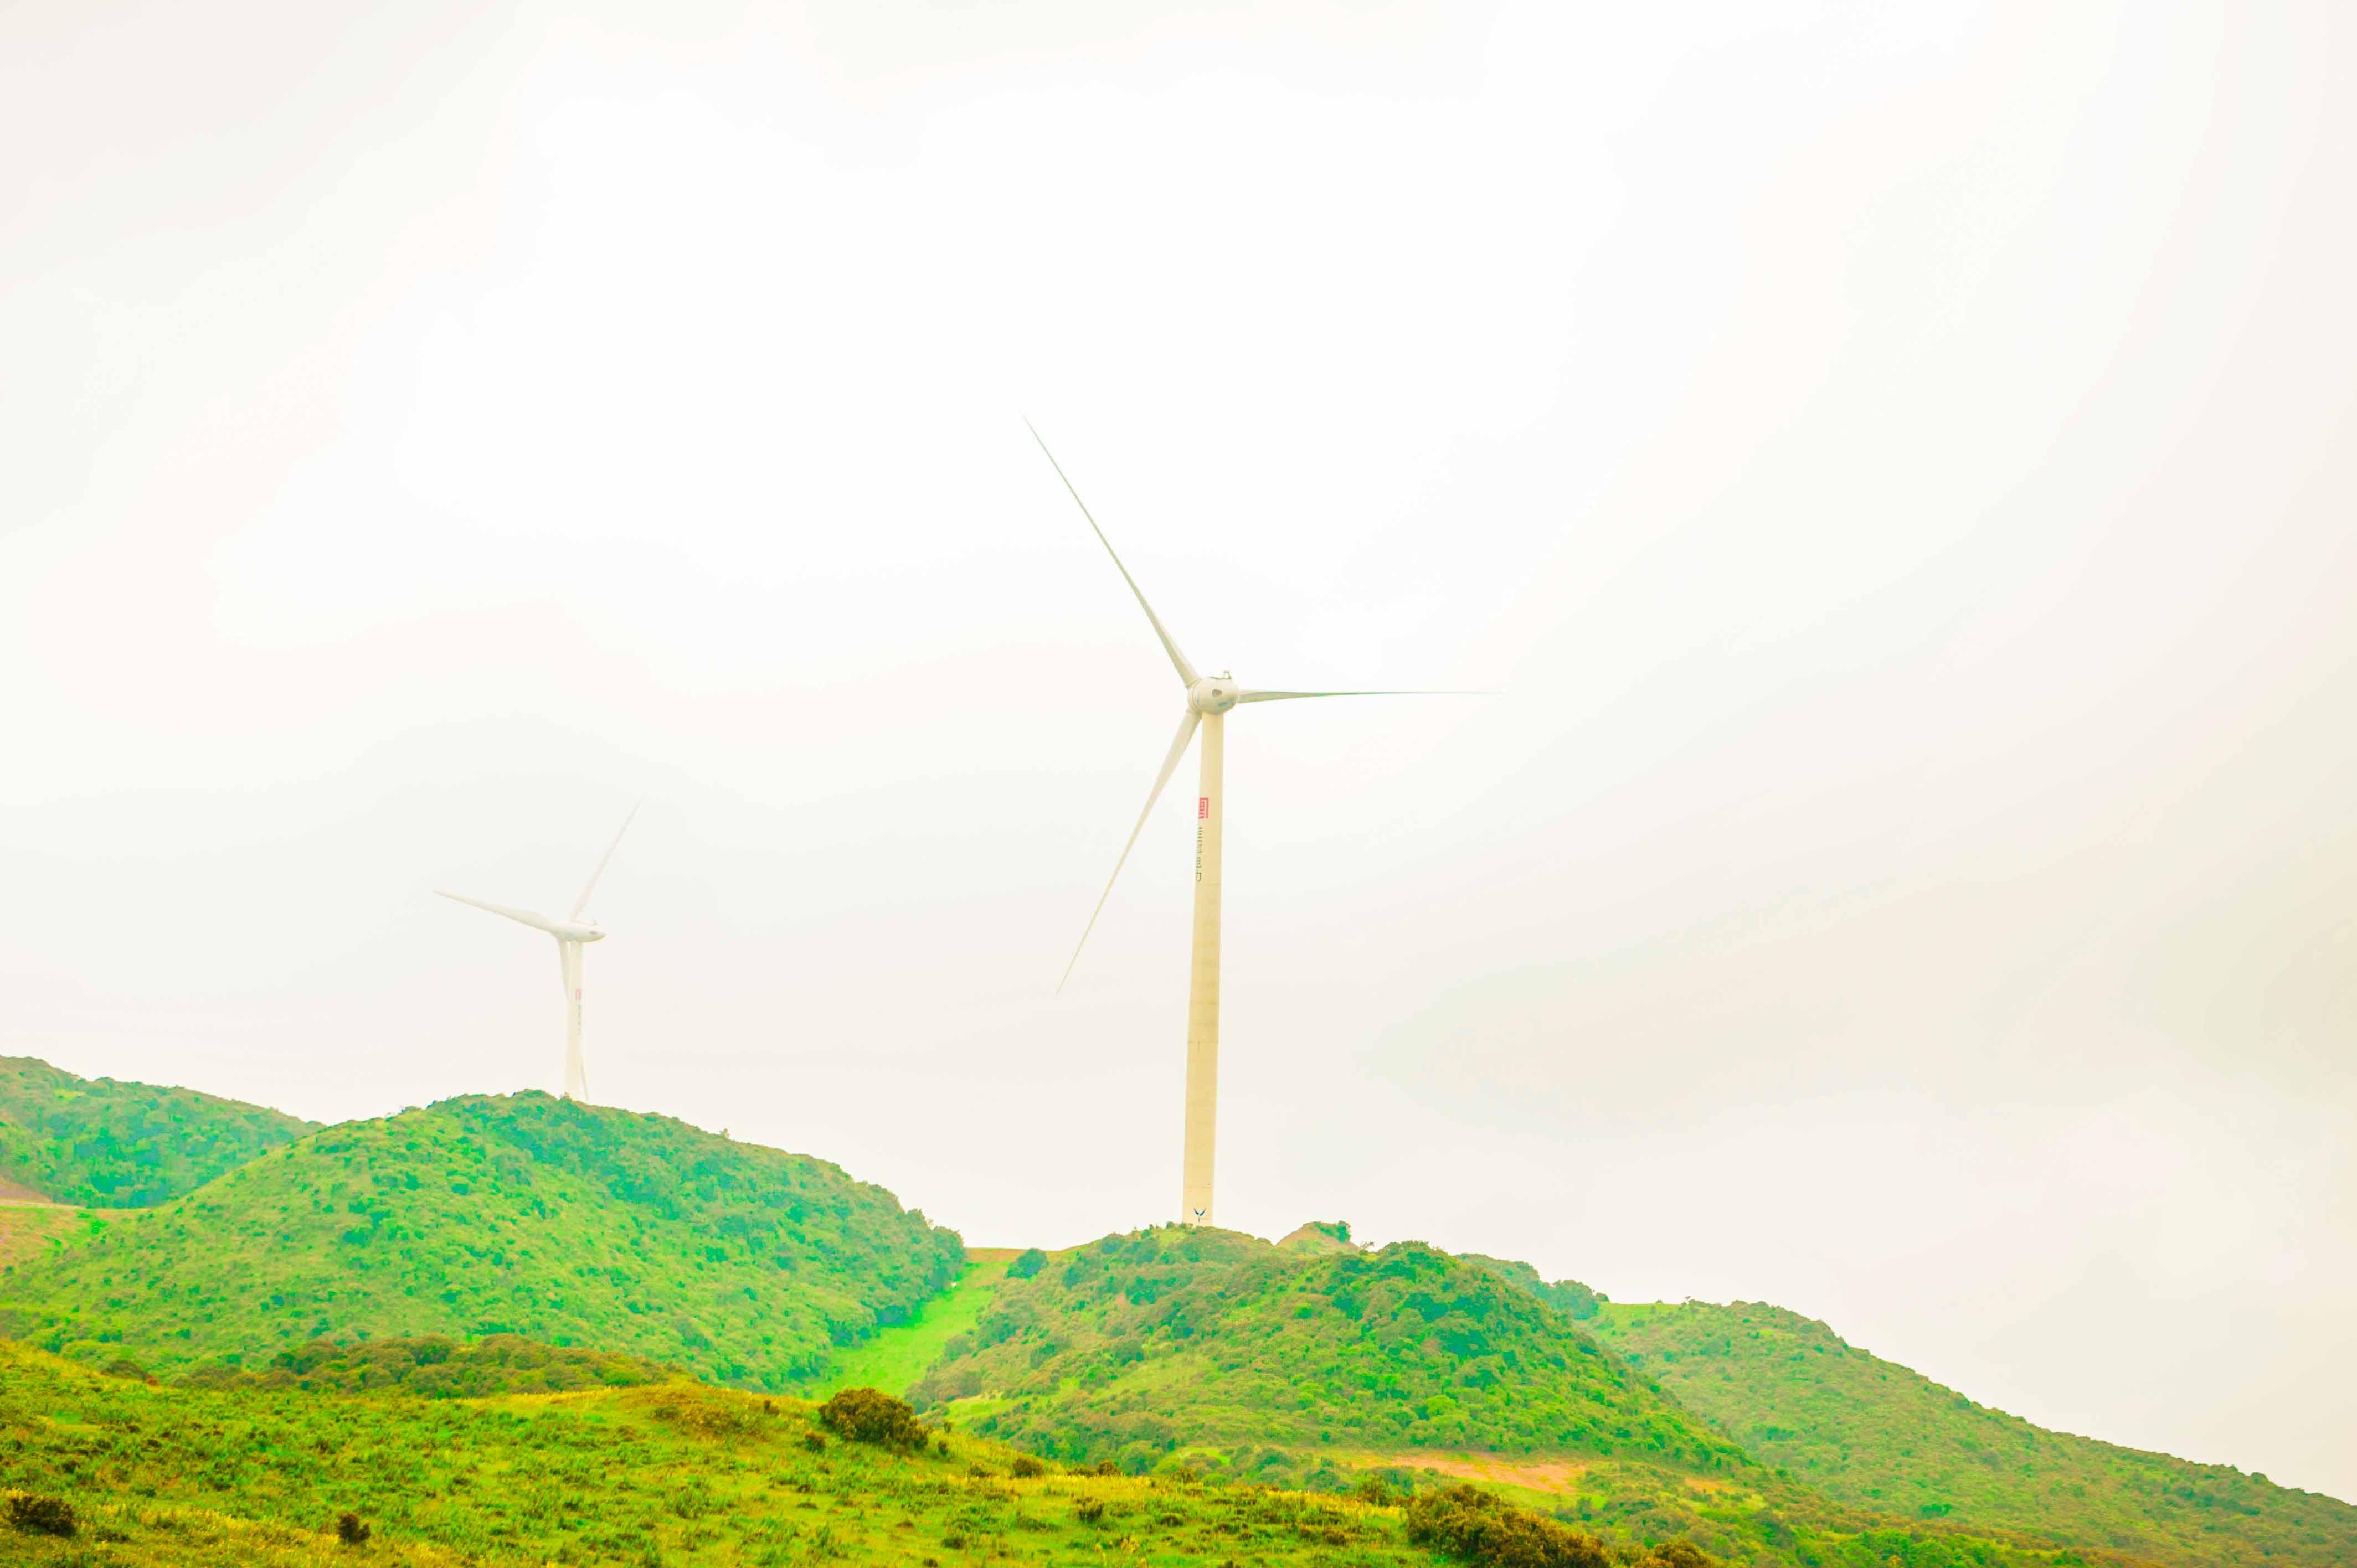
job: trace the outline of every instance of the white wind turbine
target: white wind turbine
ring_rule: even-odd
[[[587,1083],[581,1048],[582,1015],[582,956],[585,944],[603,940],[605,934],[595,920],[584,921],[580,918],[608,861],[640,808],[635,803],[565,918],[555,920],[536,912],[502,906],[439,889],[439,895],[499,915],[552,935],[558,946],[566,1009],[566,1046],[564,1094],[568,1099],[587,1097]]]
[[[1035,428],[1031,433],[1142,607],[1187,692],[1187,703],[1179,726],[1139,817],[1063,974],[1067,981],[1136,839],[1199,727],[1201,731],[1182,1165],[1182,1224],[1212,1224],[1220,1001],[1223,736],[1224,715],[1239,703],[1323,697],[1386,694],[1483,694],[1471,693],[1379,691],[1318,692],[1257,690],[1240,686],[1229,673],[1200,676],[1172,639]]]

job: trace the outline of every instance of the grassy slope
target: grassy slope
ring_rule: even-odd
[[[805,1391],[817,1398],[847,1387],[871,1387],[903,1397],[937,1359],[952,1337],[972,1333],[982,1312],[1006,1276],[1007,1258],[991,1261],[966,1262],[950,1292],[921,1305],[909,1321],[881,1330],[870,1339],[838,1355],[827,1374]]]
[[[105,1221],[76,1208],[9,1202],[0,1204],[0,1266],[45,1257],[70,1240]]]
[[[1962,1524],[2113,1547],[2175,1564],[2269,1563],[2322,1567],[2357,1563],[2357,1508],[2318,1495],[2282,1488],[2227,1467],[2203,1466],[2044,1431],[1846,1344],[1824,1325],[1770,1305],[1609,1305],[1586,1327],[1749,1450],[1836,1498],[1903,1515],[1939,1516]]]
[[[268,1109],[181,1089],[77,1077],[32,1058],[0,1057],[0,1178],[63,1204],[137,1208],[167,1201],[314,1130],[317,1125]]]
[[[809,1450],[813,1405],[689,1385],[460,1402],[155,1387],[103,1376],[22,1347],[0,1343],[0,1487],[66,1498],[85,1521],[74,1542],[0,1532],[0,1556],[12,1563],[212,1567],[232,1563],[519,1563],[886,1564],[1149,1563],[1177,1568],[1232,1563],[1438,1568],[1438,1558],[1403,1541],[1396,1509],[1260,1490],[1069,1475],[1012,1479],[1008,1450],[963,1434],[911,1458],[835,1442]],[[330,1530],[343,1510],[359,1512],[375,1532],[363,1554],[339,1550]],[[1103,1505],[1101,1520],[1078,1518],[1083,1501]],[[125,1539],[93,1545],[100,1530]]]
[[[36,1325],[25,1337],[102,1358],[122,1350],[162,1371],[220,1357],[259,1362],[316,1337],[514,1334],[677,1362],[717,1380],[777,1389],[822,1372],[835,1349],[907,1315],[948,1283],[963,1256],[957,1238],[829,1164],[703,1133],[677,1122],[531,1095],[456,1100],[380,1121],[343,1123],[253,1163],[172,1204],[114,1219],[89,1240],[0,1271],[0,1296]]]
[[[1759,1563],[1874,1562],[1902,1548],[1909,1563],[2022,1560],[1930,1529],[1889,1528],[1773,1476],[1579,1334],[1567,1319],[1487,1269],[1412,1243],[1369,1254],[1283,1249],[1231,1232],[1171,1230],[1115,1237],[1058,1255],[1032,1281],[1001,1280],[969,1334],[953,1337],[914,1392],[973,1431],[1071,1459],[1115,1457],[1133,1468],[1184,1463],[1218,1477],[1338,1484],[1351,1469],[1437,1472],[1485,1479],[1601,1533],[1643,1542],[1681,1535]]]

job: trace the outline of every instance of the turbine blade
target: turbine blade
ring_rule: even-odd
[[[1495,691],[1475,690],[1405,690],[1313,692],[1295,691],[1267,691],[1247,690],[1236,697],[1238,703],[1309,698],[1387,694],[1469,695],[1501,694]]]
[[[586,907],[596,886],[614,852],[643,801],[643,798],[633,804],[623,823],[601,857],[568,915],[568,919],[577,919]]]
[[[1106,550],[1148,618],[1183,683],[1191,687],[1199,678],[1196,671],[1175,643],[1105,535],[1036,429],[1026,420],[1027,425],[1059,477]]]
[[[1070,976],[1134,844],[1158,798],[1177,768],[1200,723],[1200,714],[1190,706],[1187,711],[1145,806],[1100,897],[1056,990],[1060,991]]]
[[[539,913],[499,905],[443,890],[436,890],[439,896],[488,911],[546,932],[553,932],[554,922]]]

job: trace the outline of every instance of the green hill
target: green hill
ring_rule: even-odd
[[[1149,1563],[1173,1568],[1236,1563],[1437,1568],[1452,1560],[1409,1539],[1413,1520],[1395,1503],[1054,1470],[970,1434],[942,1433],[911,1453],[841,1440],[809,1402],[681,1384],[461,1402],[339,1396],[281,1389],[181,1389],[107,1377],[21,1347],[0,1343],[0,1489],[23,1517],[73,1529],[70,1536],[0,1524],[0,1558],[45,1567],[218,1568],[366,1562],[423,1568],[555,1563],[767,1568],[817,1563],[912,1568],[1001,1561],[1049,1564]],[[369,1535],[357,1551],[338,1544],[344,1514]],[[1703,1558],[1633,1564],[1633,1568],[1710,1568]]]
[[[0,1057],[0,1187],[68,1205],[107,1208],[149,1208],[191,1190],[247,1162],[316,1130],[318,1125],[262,1107],[184,1090],[103,1079],[85,1079],[31,1058]]]
[[[328,1128],[161,1207],[92,1226],[87,1238],[0,1270],[0,1294],[27,1339],[91,1358],[123,1353],[166,1373],[206,1360],[253,1365],[314,1339],[511,1334],[679,1364],[716,1380],[775,1390],[820,1374],[835,1350],[903,1317],[950,1283],[963,1256],[958,1237],[829,1164],[705,1133],[672,1120],[533,1095],[454,1099],[420,1111]]]
[[[1454,1477],[1476,1479],[1631,1548],[1681,1536],[1749,1563],[1881,1563],[1894,1552],[1910,1564],[2047,1561],[1924,1521],[1896,1521],[1835,1504],[1770,1471],[1498,1270],[1412,1242],[1374,1251],[1275,1245],[1232,1232],[1170,1228],[1110,1238],[1047,1259],[1029,1278],[1003,1276],[914,1387],[911,1399],[971,1431],[1072,1462],[1112,1462],[1127,1470],[1345,1488],[1372,1476],[1431,1485]]]
[[[1598,1455],[1641,1455],[1704,1469],[1741,1466],[1737,1446],[1667,1403],[1618,1359],[1563,1328],[1562,1319],[1488,1272],[1415,1242],[1370,1253],[1285,1249],[1232,1231],[1168,1228],[1109,1238],[1060,1255],[1030,1278],[1002,1282],[969,1336],[952,1340],[916,1391],[929,1404],[985,1392],[1015,1402],[986,1428],[1080,1459],[1119,1457],[1149,1464],[1176,1450],[1341,1447],[1401,1453],[1470,1445],[1512,1454],[1577,1448]]]
[[[2339,1568],[2357,1562],[2357,1509],[2327,1497],[2277,1487],[2262,1477],[2042,1430],[1846,1344],[1823,1324],[1770,1305],[1608,1305],[1585,1327],[1747,1449],[1833,1498],[1865,1508],[2080,1545],[2106,1547],[2172,1564],[2278,1563]]]

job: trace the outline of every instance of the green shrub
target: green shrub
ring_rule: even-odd
[[[1437,1548],[1480,1568],[1613,1568],[1611,1557],[1601,1541],[1517,1507],[1496,1495],[1464,1483],[1417,1497],[1408,1507],[1406,1529],[1410,1541]]]
[[[1679,1540],[1658,1544],[1650,1549],[1649,1554],[1641,1560],[1633,1568],[1716,1568],[1715,1561],[1686,1541]]]
[[[1034,1247],[1027,1250],[1011,1262],[1006,1272],[1009,1278],[1019,1280],[1030,1278],[1038,1274],[1048,1260],[1043,1250]]]
[[[1018,1478],[1036,1478],[1045,1474],[1046,1467],[1040,1460],[1028,1455],[1018,1455],[1012,1461],[1010,1466],[1011,1475]]]
[[[854,1388],[836,1392],[820,1410],[820,1420],[844,1439],[894,1448],[906,1452],[923,1447],[931,1438],[931,1431],[918,1422],[909,1404],[871,1388]]]
[[[1103,1520],[1105,1511],[1103,1500],[1092,1498],[1082,1498],[1075,1506],[1074,1516],[1079,1522],[1089,1524],[1098,1523]]]
[[[78,1522],[74,1510],[63,1498],[29,1493],[16,1493],[9,1496],[5,1508],[6,1521],[19,1531],[70,1538],[77,1532]]]

